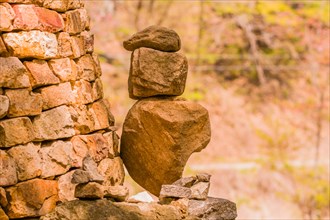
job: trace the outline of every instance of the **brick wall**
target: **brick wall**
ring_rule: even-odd
[[[86,158],[92,158],[92,165],[96,168],[90,175],[101,175],[103,179],[101,183],[107,186],[122,185],[124,176],[123,164],[119,156],[118,145],[118,137],[113,126],[114,120],[109,108],[109,103],[103,98],[102,83],[100,78],[102,74],[97,55],[93,53],[93,35],[89,32],[90,25],[89,18],[81,0],[0,0],[0,206],[0,219],[32,217],[44,215],[53,210],[57,203],[76,199],[74,192],[77,183],[72,183],[72,177],[77,169],[85,169],[84,162]]]

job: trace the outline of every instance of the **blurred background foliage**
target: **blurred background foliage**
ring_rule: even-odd
[[[115,116],[119,135],[126,114],[134,102],[128,98],[127,81],[130,62],[130,52],[123,50],[122,42],[136,32],[152,25],[166,26],[178,32],[182,41],[182,52],[187,56],[189,63],[189,74],[184,95],[186,99],[200,103],[209,110],[212,129],[212,138],[208,147],[200,153],[192,156],[187,165],[184,176],[206,171],[213,175],[210,195],[229,199],[237,203],[239,219],[329,219],[330,181],[329,173],[330,141],[329,77],[330,41],[329,0],[303,1],[278,0],[274,1],[259,0],[241,1],[175,0],[87,0],[86,5],[91,17],[92,31],[95,35],[95,50],[99,55],[102,63],[104,91],[112,106],[112,111]],[[126,182],[133,194],[142,190],[128,176]]]

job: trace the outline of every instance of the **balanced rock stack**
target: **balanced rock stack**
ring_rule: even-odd
[[[208,111],[200,105],[177,97],[184,92],[188,69],[187,58],[182,54],[177,52],[181,46],[181,41],[176,32],[163,27],[151,26],[135,34],[131,38],[124,42],[124,46],[127,50],[132,51],[130,72],[128,82],[130,97],[138,100],[128,113],[124,123],[121,141],[121,156],[130,175],[139,185],[155,195],[159,195],[162,184],[170,184],[181,177],[185,165],[192,152],[198,152],[205,148],[210,140],[210,125]]]
[[[0,188],[0,219],[34,217],[44,215],[54,209],[57,203],[77,199],[76,197],[88,198],[96,195],[89,195],[86,191],[90,185],[102,188],[97,197],[110,196],[122,200],[126,191],[124,187],[117,187],[123,184],[124,176],[123,163],[119,156],[118,145],[118,137],[115,132],[114,126],[114,119],[110,112],[109,103],[103,98],[102,83],[100,79],[101,71],[97,56],[93,52],[93,36],[89,31],[89,18],[81,0],[0,0]],[[79,186],[75,192],[75,185]],[[102,184],[103,188],[96,185]]]

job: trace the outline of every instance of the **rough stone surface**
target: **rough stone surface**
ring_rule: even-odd
[[[202,219],[206,219],[227,220],[234,220],[237,216],[236,206],[235,203],[229,201],[224,199],[216,198],[209,197],[207,200],[190,200],[188,206],[188,213],[189,215],[198,217]]]
[[[70,9],[74,9],[78,8],[83,7],[83,3],[82,0],[46,0],[43,2],[43,6],[47,8],[61,12],[64,12]]]
[[[55,176],[66,173],[72,166],[72,162],[73,148],[71,142],[67,141],[66,142],[62,141],[58,140],[60,141],[55,141],[48,144],[43,145],[39,152],[42,162],[41,170],[42,168],[41,176],[42,178],[46,178]]]
[[[190,176],[192,177],[185,177],[181,178],[173,183],[172,184],[172,185],[176,185],[186,187],[190,187],[194,184],[197,179],[195,176]]]
[[[116,138],[117,138],[117,134],[113,131],[109,132],[107,132],[103,134],[103,136],[107,141],[109,148],[109,153],[108,157],[112,159],[113,158],[116,156],[119,156],[119,152],[118,145]]]
[[[47,214],[54,209],[58,200],[58,186],[57,181],[37,179],[33,179],[25,182],[20,183],[12,187],[7,188],[6,190],[9,200],[9,204],[7,207],[8,211],[7,213],[10,218],[14,218],[33,217]]]
[[[58,205],[53,212],[45,216],[41,217],[41,220],[96,220],[94,219],[101,220],[121,220],[125,219],[130,220],[145,220],[146,218],[136,213],[129,212],[122,209],[116,206],[114,206],[112,202],[108,200],[96,200],[92,201],[82,200],[75,200]]]
[[[86,51],[84,39],[82,36],[78,35],[76,36],[72,36],[70,39],[71,46],[73,55],[73,58],[78,58],[86,54]]]
[[[204,200],[207,199],[210,186],[210,183],[208,182],[198,182],[190,188],[191,190],[191,194],[190,199]]]
[[[55,58],[57,55],[57,42],[56,35],[48,32],[43,32],[34,30],[32,31],[27,31],[8,33],[3,34],[3,39],[9,51],[13,53],[14,56],[21,58],[35,58],[42,59]]]
[[[0,147],[8,147],[20,144],[24,144],[29,142],[33,140],[35,137],[32,124],[29,118],[27,117],[22,117],[18,118],[10,119],[0,121]]]
[[[0,220],[9,220],[8,216],[6,214],[0,206]]]
[[[80,81],[76,81],[74,84],[73,90],[75,98],[75,103],[78,104],[88,104],[94,101],[93,98],[92,84],[85,80],[78,80]]]
[[[72,137],[70,141],[71,141],[73,148],[74,153],[74,157],[72,158],[74,162],[73,161],[73,166],[75,167],[82,168],[83,164],[83,160],[88,154],[88,149],[86,144],[79,136],[75,136],[73,137]]]
[[[6,47],[2,39],[1,34],[0,37],[0,55],[6,57],[4,56],[8,56],[8,52]]]
[[[125,174],[124,170],[123,163],[120,157],[116,157],[113,159],[107,158],[101,161],[98,166],[98,170],[101,175],[104,176],[104,180],[103,185],[107,186],[122,185],[124,181]]]
[[[86,54],[78,59],[77,61],[77,65],[81,68],[82,71],[79,73],[78,78],[83,79],[89,81],[95,81],[96,77],[97,77],[96,73],[94,60],[90,54]]]
[[[80,35],[82,36],[84,44],[84,48],[87,54],[88,53],[93,53],[94,49],[94,35],[87,31],[83,31]]]
[[[17,178],[16,171],[16,167],[14,159],[9,156],[5,151],[0,150],[0,186],[8,186],[16,184],[18,179]]]
[[[69,33],[70,34],[77,34],[83,31],[87,28],[89,27],[89,18],[85,9],[75,9],[77,10],[67,11],[64,16],[65,23],[65,27],[64,31]]]
[[[17,57],[0,57],[1,74],[0,75],[0,87],[11,88],[22,88],[29,87],[30,83],[27,70],[21,62]]]
[[[170,184],[177,180],[181,177],[184,167],[188,159],[193,152],[198,152],[205,148],[210,140],[210,124],[207,110],[198,104],[182,100],[182,99],[167,98],[165,99],[147,99],[138,101],[131,109],[125,119],[121,141],[121,156],[130,175],[137,183],[155,195],[159,195],[162,184]]]
[[[102,99],[103,100],[100,100],[91,104],[89,108],[89,110],[92,116],[95,123],[94,129],[97,130],[108,128],[112,123],[110,124],[109,122],[113,117],[107,104],[106,100]]]
[[[197,181],[200,182],[210,182],[211,175],[206,173],[200,173],[196,175]]]
[[[79,198],[88,199],[99,199],[103,198],[104,192],[103,186],[102,185],[95,182],[88,182],[90,183],[86,183],[78,184],[75,189],[75,197]]]
[[[89,173],[90,179],[91,181],[98,182],[103,182],[104,180],[104,175],[102,175],[99,173],[97,165],[95,161],[88,155],[88,156],[84,158],[83,163],[83,170],[87,171]]]
[[[95,120],[92,113],[89,111],[86,105],[76,105],[70,107],[70,113],[73,121],[76,134],[86,134],[91,132],[95,130]]]
[[[132,51],[141,47],[153,48],[154,49],[167,52],[174,52],[180,50],[181,44],[180,38],[176,32],[167,28],[158,26],[151,26],[135,34],[125,41],[123,43],[124,48],[130,51]]]
[[[71,46],[71,39],[70,35],[66,32],[61,32],[57,35],[58,47],[58,55],[61,57],[70,57],[74,54],[73,53]]]
[[[0,95],[0,119],[6,116],[9,108],[9,100],[7,96]]]
[[[68,58],[63,58],[59,59],[55,59],[51,60],[48,62],[50,66],[50,67],[58,78],[63,82],[71,81],[75,81],[77,77],[77,71],[76,67],[75,62],[71,60]]]
[[[14,159],[17,169],[17,172],[18,180],[22,181],[34,178],[40,176],[41,174],[42,169],[41,168],[42,162],[38,152],[40,149],[40,144],[34,143],[27,143],[29,144],[16,146],[8,150],[8,154]]]
[[[184,92],[188,69],[188,65],[186,57],[179,53],[175,53],[163,52],[147,48],[142,48],[135,50],[132,54],[130,71],[128,83],[130,97],[136,99],[160,95],[173,95],[177,96],[182,94]]]
[[[82,183],[87,183],[92,180],[89,172],[84,170],[78,169],[74,171],[73,170],[72,178],[71,182],[75,184]]]
[[[34,9],[38,17],[39,28],[38,29],[43,31],[52,32],[58,32],[64,29],[64,22],[62,16],[58,13],[54,11],[50,10],[41,7],[37,7]]]
[[[15,17],[15,13],[10,4],[6,3],[2,3],[1,5],[0,3],[0,31],[11,31],[13,28],[12,24],[13,20]]]
[[[25,5],[19,4],[17,5],[13,5],[14,13],[15,11],[16,16],[13,23],[14,29],[25,30],[38,30],[50,32],[56,32],[61,31],[64,27],[64,23],[63,19],[57,12],[43,8],[32,5]]]
[[[75,99],[74,94],[72,90],[70,82],[65,82],[67,83],[63,83],[56,85],[45,87],[41,89],[40,90],[43,102],[42,109],[45,110],[55,107],[65,104],[69,105],[75,102]]]
[[[61,138],[72,137],[75,133],[74,126],[69,110],[68,106],[60,106],[53,109],[46,111],[42,112],[41,115],[37,116],[33,119],[33,123],[34,129],[36,133],[36,138],[39,140],[52,140]]]
[[[160,197],[161,198],[171,197],[169,198],[186,198],[190,197],[191,193],[191,189],[187,187],[185,187],[174,185],[162,185],[159,198]]]
[[[103,98],[103,86],[102,82],[100,78],[97,78],[92,84],[92,97],[93,101],[95,101]]]
[[[126,200],[128,196],[129,192],[128,188],[124,186],[118,185],[116,186],[110,186],[104,187],[104,197],[112,198],[116,201],[117,201],[121,202]]]
[[[7,116],[9,117],[30,116],[38,115],[41,113],[43,104],[42,99],[40,94],[34,93],[30,91],[27,89],[18,89],[14,90],[6,90],[5,93],[6,95],[9,99],[10,104],[9,109]]]
[[[78,199],[74,197],[75,188],[77,184],[73,183],[72,182],[74,170],[60,176],[58,180],[58,185],[59,193],[58,191],[59,200],[62,202],[70,201],[73,200]]]
[[[34,60],[32,61],[28,61],[24,62],[24,64],[27,68],[29,71],[30,81],[33,89],[41,86],[51,85],[54,84],[58,84],[60,81],[53,73],[50,69],[46,61],[42,60]]]
[[[0,206],[2,207],[6,207],[8,203],[7,196],[6,198],[6,193],[4,188],[0,187]]]
[[[109,157],[109,149],[110,149],[109,145],[107,141],[103,136],[103,135],[99,133],[94,133],[96,134],[85,135],[75,136],[80,138],[86,146],[88,150],[89,154],[93,159],[96,162],[100,162],[101,160]]]
[[[181,213],[178,208],[173,206],[167,205],[162,205],[155,203],[133,203],[117,202],[119,203],[114,203],[114,205],[128,212],[134,213],[143,218],[141,219],[152,220],[180,220],[184,218],[184,217]]]

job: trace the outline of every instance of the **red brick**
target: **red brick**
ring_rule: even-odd
[[[37,29],[39,25],[38,18],[34,10],[35,6],[33,5],[13,5],[14,13],[15,11],[16,16],[13,23],[14,29],[26,30],[30,30]]]
[[[39,19],[39,29],[44,31],[53,32],[57,32],[63,30],[64,26],[64,22],[62,16],[60,16],[57,12],[43,8],[39,7],[35,7],[35,9],[34,9]]]
[[[14,5],[13,8],[16,14],[16,17],[14,21],[14,29],[25,30],[38,30],[50,32],[56,32],[61,31],[64,27],[64,22],[61,16],[57,12],[43,8],[32,5]]]

